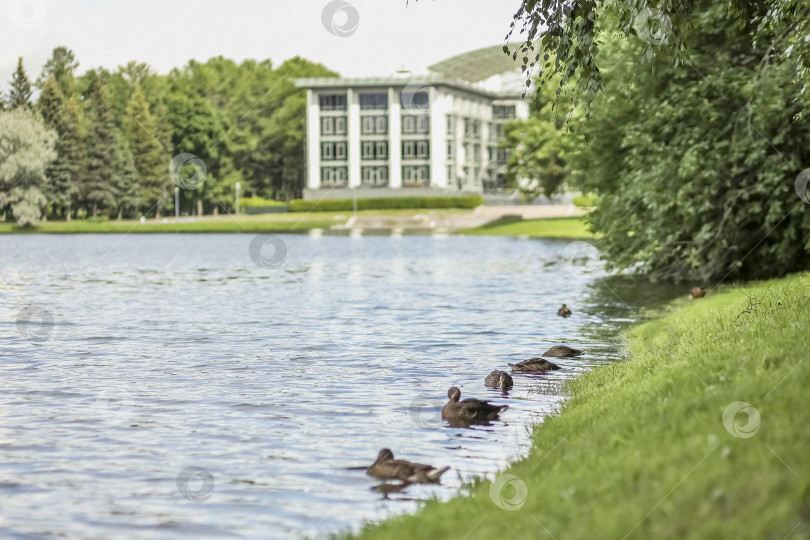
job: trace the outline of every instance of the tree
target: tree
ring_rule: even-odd
[[[574,134],[566,131],[565,123],[553,112],[554,96],[549,87],[541,87],[532,99],[529,119],[509,122],[504,127],[504,137],[499,146],[508,151],[506,178],[508,185],[519,188],[524,199],[531,200],[542,194],[549,197],[558,192],[566,181],[570,184],[575,184],[576,173],[572,168],[570,162],[571,155],[581,143],[581,138]]]
[[[119,172],[114,170],[118,132],[110,112],[102,81],[99,76],[94,86],[92,97],[92,111],[91,128],[87,140],[87,166],[85,182],[85,198],[91,204],[93,217],[97,216],[100,210],[111,209],[115,207],[116,186],[113,178]]]
[[[69,222],[71,218],[72,206],[78,192],[80,164],[80,149],[81,141],[79,135],[78,119],[73,108],[69,109],[60,88],[53,77],[49,77],[45,82],[38,102],[38,107],[46,126],[54,130],[57,134],[55,149],[57,157],[48,167],[45,172],[47,180],[44,193],[50,204],[62,209],[62,213]]]
[[[663,3],[644,0],[629,2],[599,2],[595,0],[573,0],[565,3],[554,0],[523,0],[512,22],[507,39],[518,33],[522,41],[515,45],[504,47],[504,51],[520,62],[528,77],[539,69],[541,82],[548,82],[556,78],[561,89],[571,82],[571,104],[575,107],[582,103],[586,110],[597,93],[604,88],[600,40],[610,32],[617,33],[643,46],[636,48],[635,60],[658,58],[668,65],[679,66],[689,61],[688,40],[690,29],[696,24],[701,24],[708,4],[699,0],[673,0]],[[810,32],[810,4],[805,0],[767,0],[763,2],[742,2],[738,0],[726,0],[721,3],[724,20],[749,29],[754,40],[766,50],[773,61],[803,67],[794,73],[793,80],[799,83],[795,97],[810,103],[810,42],[805,38]]]
[[[169,185],[167,169],[171,158],[165,154],[159,141],[156,137],[157,128],[149,110],[149,106],[140,85],[136,83],[135,89],[127,106],[124,121],[124,132],[130,148],[134,157],[141,202],[150,208],[156,207],[158,216],[166,203]]]
[[[77,91],[75,77],[75,71],[79,65],[75,58],[75,54],[69,49],[63,46],[54,49],[51,56],[46,62],[43,68],[42,72],[37,80],[37,86],[42,89],[49,78],[53,78],[58,86],[62,94],[66,99],[75,95]]]
[[[43,193],[46,166],[57,156],[54,147],[56,133],[48,129],[38,117],[24,107],[18,107],[17,109],[0,113],[0,209],[4,212],[11,210],[13,216],[19,226],[28,226],[35,225],[42,215],[47,202]]]
[[[9,108],[14,109],[22,107],[27,108],[31,107],[30,99],[32,94],[32,90],[30,82],[24,70],[22,57],[19,57],[17,67],[13,75],[10,83],[11,87],[9,93]]]
[[[662,59],[655,61],[654,70],[631,74],[621,69],[647,45],[607,42],[605,58],[615,65],[603,94],[593,101],[592,117],[587,126],[589,144],[575,155],[576,169],[588,172],[580,178],[580,186],[599,195],[598,207],[588,216],[593,229],[603,235],[597,244],[613,268],[631,269],[658,279],[715,281],[764,278],[808,268],[810,259],[810,211],[794,191],[794,180],[810,160],[810,133],[797,118],[803,106],[795,98],[801,86],[795,79],[796,67],[784,62],[768,62],[771,44],[757,41],[759,29],[727,18],[722,5],[701,5],[701,15],[686,35],[695,68],[681,69]]]

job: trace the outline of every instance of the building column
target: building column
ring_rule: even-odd
[[[430,187],[441,189],[447,189],[448,185],[446,166],[447,162],[446,135],[446,112],[448,107],[446,102],[450,96],[442,96],[436,88],[432,87],[430,90],[430,142],[431,162],[430,173],[431,177],[430,182]]]
[[[306,184],[309,189],[318,189],[320,185],[320,112],[317,97],[310,88],[307,92],[306,127],[306,144],[305,148],[306,178]]]
[[[360,167],[361,155],[361,149],[360,140],[361,132],[359,104],[357,94],[353,89],[347,89],[348,125],[348,183],[349,187],[359,187],[361,184],[361,171]]]
[[[388,88],[389,104],[388,118],[389,136],[389,187],[398,189],[402,187],[401,146],[401,115],[400,92],[392,88]]]

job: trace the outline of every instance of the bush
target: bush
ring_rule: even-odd
[[[359,198],[357,200],[357,210],[390,209],[423,209],[446,208],[474,208],[483,204],[483,197],[476,195],[470,196],[453,196],[397,197],[375,198]],[[323,211],[353,211],[353,199],[336,199],[310,200],[296,199],[289,202],[288,208],[292,212]]]
[[[578,195],[573,198],[573,204],[578,207],[583,208],[591,208],[596,206],[596,199],[595,195],[591,194],[585,195]]]
[[[260,197],[252,197],[250,198],[240,198],[240,205],[242,208],[255,207],[285,206],[287,205],[287,203],[280,201],[271,200]]]

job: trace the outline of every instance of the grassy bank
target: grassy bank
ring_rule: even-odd
[[[508,216],[479,227],[461,231],[460,234],[481,235],[495,235],[539,237],[576,238],[586,239],[594,236],[587,228],[585,221],[581,218],[557,218],[524,220],[518,217]]]
[[[810,410],[807,393],[810,386],[810,273],[739,288],[728,287],[699,300],[678,300],[658,319],[633,329],[628,337],[629,360],[596,369],[568,384],[570,398],[561,414],[549,418],[534,430],[531,455],[513,466],[495,482],[483,481],[470,488],[470,493],[444,503],[430,502],[417,515],[397,517],[365,529],[361,538],[775,538],[810,538]]]

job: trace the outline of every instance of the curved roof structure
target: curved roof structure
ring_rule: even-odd
[[[462,53],[429,66],[429,70],[449,78],[458,78],[470,82],[478,82],[509,71],[520,71],[520,62],[513,60],[511,56],[504,53],[502,44],[501,44]]]

